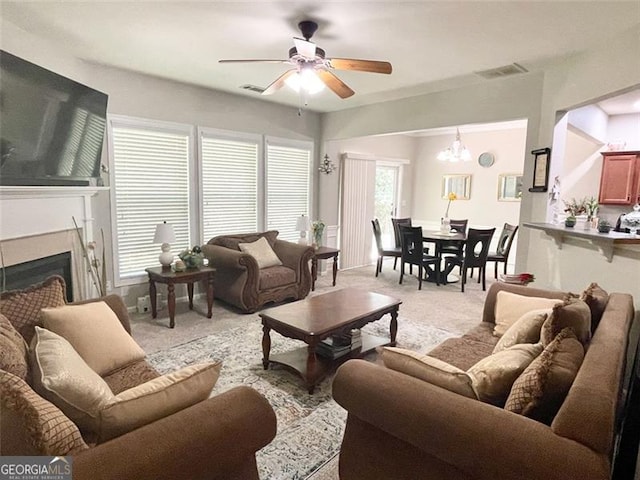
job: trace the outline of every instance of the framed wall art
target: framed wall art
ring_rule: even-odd
[[[541,148],[543,149],[538,149],[531,152],[534,156],[533,186],[528,190],[531,192],[546,192],[548,188],[549,166],[551,148]]]

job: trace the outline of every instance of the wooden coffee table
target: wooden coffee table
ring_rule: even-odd
[[[310,394],[314,391],[315,386],[330,372],[349,358],[359,357],[381,345],[395,345],[397,330],[397,320],[399,307],[401,300],[384,295],[351,288],[347,288],[288,304],[264,310],[258,315],[262,318],[263,330],[262,346],[263,352],[263,368],[267,369],[270,362],[283,365],[300,375],[305,382]],[[353,351],[337,359],[330,359],[316,355],[316,347],[324,339],[335,334],[346,333],[353,329],[358,329],[369,323],[379,319],[386,314],[390,314],[390,338],[384,338],[362,333],[362,348]],[[275,331],[286,337],[303,341],[308,345],[285,353],[270,356],[271,344],[270,330]]]

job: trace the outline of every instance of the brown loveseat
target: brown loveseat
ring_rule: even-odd
[[[210,265],[217,269],[214,279],[214,288],[216,297],[246,312],[254,312],[269,302],[277,302],[289,299],[296,300],[305,298],[311,289],[311,276],[309,263],[313,255],[313,247],[277,239],[278,231],[268,231],[261,233],[252,233],[216,236],[201,248]],[[283,265],[260,269],[254,257],[241,251],[237,244],[256,242],[261,237],[265,238]]]
[[[31,389],[31,368],[26,375],[26,380],[0,369],[0,388],[2,399],[0,422],[0,455],[73,455],[73,478],[79,480],[113,480],[238,479],[259,479],[254,453],[274,439],[276,431],[276,420],[274,412],[265,398],[250,387],[239,386],[120,436],[96,445],[88,438],[83,439],[75,425],[57,408]],[[159,376],[158,372],[144,360],[140,360],[103,377],[115,394]],[[56,294],[56,282],[64,283],[60,277],[53,277],[34,289],[18,294],[21,298],[14,302],[13,311],[29,312],[29,305],[19,303],[33,295],[50,304],[56,295],[62,303],[65,296]],[[119,296],[111,295],[91,301],[105,301],[116,314],[127,332],[131,331],[126,307]],[[9,292],[2,295],[0,308],[13,325],[6,298],[14,293]],[[8,337],[18,338],[16,331],[10,332],[4,323],[0,330],[5,342]],[[8,358],[7,348],[3,348],[2,357],[3,365],[15,367]],[[26,332],[26,325],[18,322],[14,326],[21,332]],[[31,313],[37,315],[36,309],[31,309]]]
[[[632,296],[613,292],[588,347],[582,364],[565,400],[550,426],[492,405],[451,392],[414,377],[361,360],[352,360],[340,367],[333,383],[333,396],[349,413],[340,454],[340,480],[361,479],[406,479],[559,480],[610,479],[621,421],[624,416],[633,354],[637,341],[629,338],[635,315]],[[482,323],[462,338],[447,340],[429,354],[464,368],[482,356],[490,354],[497,340],[491,336],[497,292],[502,289],[522,295],[562,299],[563,293],[497,283],[489,290],[485,303]]]

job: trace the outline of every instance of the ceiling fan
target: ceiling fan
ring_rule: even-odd
[[[339,58],[326,58],[325,51],[309,40],[318,28],[317,22],[307,20],[299,23],[298,26],[304,38],[293,37],[294,45],[289,51],[289,58],[285,60],[262,60],[258,59],[236,60],[219,60],[219,63],[281,63],[293,65],[292,69],[288,70],[280,76],[263,91],[261,95],[268,95],[272,94],[287,84],[291,85],[296,90],[296,83],[300,89],[300,82],[307,82],[307,91],[311,93],[314,89],[313,81],[319,89],[324,85],[343,99],[352,96],[355,92],[334,74],[331,70],[348,70],[387,74],[392,73],[392,66],[389,62],[357,59]]]

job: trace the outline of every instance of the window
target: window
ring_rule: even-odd
[[[190,245],[189,170],[193,134],[191,127],[187,126],[120,118],[111,118],[110,150],[112,171],[111,184],[112,204],[115,210],[113,216],[115,280],[116,284],[138,283],[146,267],[157,265],[160,248],[152,243],[156,225],[165,221],[173,225],[176,240],[172,245],[173,252]]]
[[[200,135],[201,181],[202,203],[202,229],[204,243],[215,236],[230,233],[259,231],[259,214],[258,169],[261,139],[258,137],[251,139],[247,136],[229,136],[221,133],[202,129]]]
[[[268,230],[278,230],[280,233],[278,238],[291,241],[296,241],[300,235],[296,228],[296,220],[301,214],[309,216],[310,192],[310,175],[312,148],[311,142],[295,142],[283,140],[266,139],[266,225]]]

